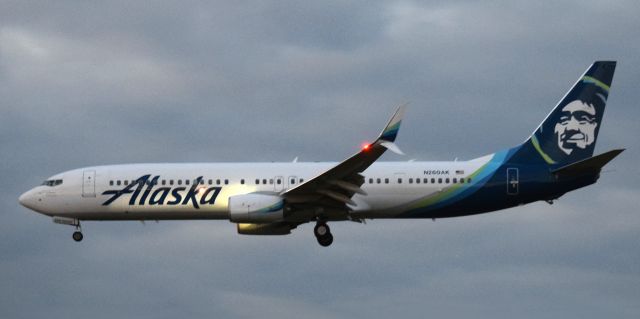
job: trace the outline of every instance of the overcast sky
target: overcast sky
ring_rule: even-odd
[[[0,179],[0,318],[218,318],[222,317],[309,318],[467,317],[482,318],[638,318],[640,314],[640,183],[639,152],[640,6],[637,1],[437,1],[429,3],[406,1],[303,2],[297,1],[175,1],[0,1]],[[566,195],[555,204],[537,203],[490,214],[442,220],[372,221],[364,225],[346,222],[331,224],[335,240],[330,249],[318,246],[309,223],[282,237],[239,236],[228,221],[147,222],[83,222],[85,240],[80,244],[71,241],[72,227],[53,224],[50,219],[19,206],[18,196],[51,175],[74,168],[103,164],[146,162],[292,161],[340,161],[354,152],[362,142],[374,138],[398,104],[411,102],[397,143],[408,156],[386,154],[382,160],[438,160],[469,159],[519,144],[530,134],[583,71],[596,59],[619,60],[596,152],[622,147],[628,150],[610,164],[597,184]]]

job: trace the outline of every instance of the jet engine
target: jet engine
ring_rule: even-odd
[[[284,201],[280,196],[268,194],[254,193],[239,195],[229,197],[229,220],[236,223],[270,223],[282,220],[284,207]]]

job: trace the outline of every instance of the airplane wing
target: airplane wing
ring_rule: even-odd
[[[406,108],[406,104],[398,108],[374,143],[365,145],[362,150],[335,166],[294,188],[282,192],[281,196],[292,206],[294,215],[297,210],[313,209],[310,217],[320,216],[329,217],[347,217],[351,209],[348,205],[354,206],[357,204],[350,198],[357,193],[367,195],[360,187],[364,182],[364,177],[360,174],[381,156],[388,148],[396,153],[403,154],[394,143]]]

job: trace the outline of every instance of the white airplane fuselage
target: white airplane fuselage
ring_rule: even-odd
[[[232,163],[132,164],[89,167],[67,171],[53,176],[47,180],[63,180],[62,184],[54,186],[41,185],[24,194],[20,200],[24,205],[45,215],[90,220],[168,220],[191,219],[229,219],[228,197],[244,194],[259,192],[278,194],[311,179],[336,164],[330,162],[312,163],[296,162],[292,163]],[[381,162],[372,164],[363,174],[365,182],[361,187],[368,195],[355,194],[352,198],[354,202],[352,215],[361,218],[394,218],[403,211],[396,209],[426,196],[438,193],[451,186],[475,187],[470,175],[488,161],[487,157],[469,161],[443,162]],[[138,193],[123,194],[108,205],[103,204],[113,196],[103,194],[110,190],[121,189],[145,175],[150,175],[149,181],[158,176],[156,182],[146,183]],[[198,177],[203,177],[197,186],[193,183]],[[193,186],[196,191],[189,194]]]

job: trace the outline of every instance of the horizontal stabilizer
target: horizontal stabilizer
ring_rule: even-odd
[[[625,150],[623,149],[610,150],[611,151],[579,161],[552,171],[556,175],[568,176],[572,176],[581,175],[587,173],[596,173],[609,162]]]

